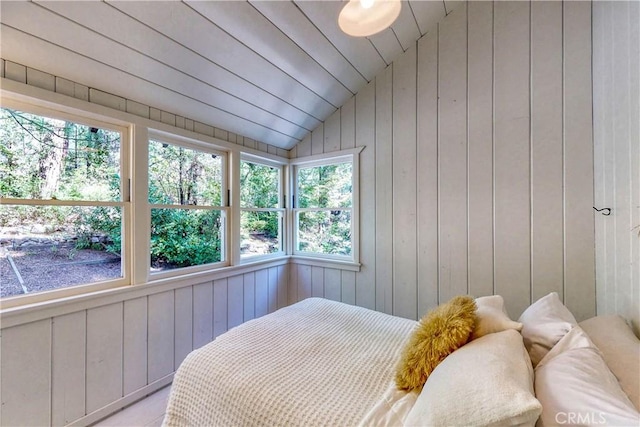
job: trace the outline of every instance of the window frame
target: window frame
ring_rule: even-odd
[[[108,130],[120,133],[120,201],[114,201],[45,199],[25,199],[0,197],[0,205],[41,206],[57,206],[116,207],[121,209],[121,278],[85,283],[49,290],[0,298],[0,308],[3,309],[32,304],[80,295],[89,294],[109,289],[125,287],[131,284],[133,267],[131,237],[133,228],[131,222],[133,208],[131,198],[132,159],[131,126],[127,126],[117,120],[111,120],[105,116],[73,111],[68,111],[62,106],[47,106],[16,99],[2,97],[0,108],[10,109],[38,116],[61,120],[70,121],[76,124]]]
[[[232,208],[230,202],[230,179],[229,174],[230,152],[213,145],[197,140],[182,137],[164,132],[149,129],[146,141],[147,152],[145,170],[146,179],[145,186],[148,192],[149,181],[148,148],[151,141],[155,141],[219,156],[223,159],[221,166],[221,206],[199,205],[179,205],[153,204],[149,202],[147,191],[145,195],[147,232],[147,251],[148,259],[146,263],[147,281],[152,281],[170,278],[182,277],[189,274],[215,270],[232,265],[231,230],[231,222]],[[205,210],[216,210],[223,213],[223,219],[221,243],[221,261],[166,270],[152,272],[150,260],[150,244],[151,234],[150,221],[152,209],[182,209]]]
[[[365,147],[357,147],[357,148],[310,156],[296,158],[290,160],[291,170],[291,176],[290,183],[292,196],[289,222],[291,238],[291,245],[290,254],[294,263],[308,263],[315,265],[330,267],[335,266],[357,271],[360,266],[360,250],[359,246],[360,214],[359,179],[360,175],[359,154]],[[352,163],[352,194],[351,207],[338,209],[324,208],[301,208],[297,207],[298,193],[298,173],[301,168],[324,166],[348,162]],[[351,252],[350,256],[318,253],[298,250],[298,213],[305,211],[316,211],[347,210],[351,210]]]
[[[243,208],[241,202],[241,184],[238,182],[239,195],[238,200],[239,222],[241,221],[241,215],[243,211],[272,212],[280,212],[279,236],[280,250],[274,253],[250,255],[239,254],[239,264],[244,264],[286,256],[287,252],[287,221],[286,196],[285,194],[287,186],[286,179],[286,164],[245,152],[240,152],[240,168],[243,161],[278,169],[279,173],[278,203],[278,207],[274,208]],[[238,229],[238,250],[240,250],[241,238],[241,224],[239,223]]]
[[[27,87],[8,81],[6,87],[0,88],[0,105],[29,113],[70,120],[76,123],[117,131],[121,134],[121,199],[118,203],[122,204],[122,278],[103,282],[76,285],[65,288],[9,297],[0,299],[0,313],[28,311],[37,307],[55,307],[109,296],[117,298],[139,287],[156,286],[173,286],[174,282],[187,283],[198,282],[205,278],[225,277],[236,272],[246,272],[258,265],[300,264],[333,268],[349,271],[360,271],[359,254],[359,154],[365,147],[360,147],[329,153],[289,159],[285,156],[256,149],[138,116],[106,106],[68,97],[39,88]],[[225,263],[187,267],[150,274],[150,205],[148,199],[148,139],[160,140],[190,148],[209,151],[226,156],[223,177],[227,191],[223,193],[226,214],[225,233]],[[350,158],[353,166],[352,223],[352,244],[351,261],[309,253],[293,254],[293,170],[296,166],[338,157]],[[284,214],[282,232],[282,252],[254,257],[240,257],[240,210],[239,167],[241,158],[281,167],[281,188]],[[78,201],[72,201],[67,205],[79,205]],[[3,199],[0,204],[8,203],[10,199]],[[61,205],[65,201],[55,201]]]

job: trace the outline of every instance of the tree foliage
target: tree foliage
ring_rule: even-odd
[[[95,128],[67,121],[42,117],[8,109],[0,109],[0,190],[3,197],[34,199],[52,199],[109,201],[120,200],[119,178],[120,170],[120,134],[113,131]]]
[[[0,194],[3,198],[108,202],[121,202],[121,136],[119,132],[7,109],[0,109]],[[223,256],[224,224],[224,166],[221,156],[209,152],[150,140],[148,163],[148,198],[151,208],[150,262],[153,267],[164,268],[181,267],[221,261]],[[347,256],[351,250],[352,164],[348,163],[300,168],[297,176],[299,218],[299,250]],[[90,247],[120,254],[122,241],[122,209],[115,206],[13,206],[9,209],[0,209],[0,226],[46,225],[48,231],[69,233],[77,236],[77,249]],[[243,240],[256,235],[277,245],[280,235],[280,207],[281,169],[250,161],[241,161],[240,177],[241,232]],[[107,236],[96,248],[95,235]]]
[[[336,255],[349,255],[351,251],[351,211],[346,208],[352,207],[352,162],[301,168],[298,171],[297,185],[298,203],[300,209],[322,209],[308,211],[302,210],[298,215],[298,249],[302,251]]]
[[[266,209],[279,207],[280,172],[278,168],[242,160],[240,172],[240,208],[247,208]],[[241,237],[244,241],[254,235],[259,235],[273,242],[273,250],[278,250],[277,240],[279,236],[279,215],[272,211],[258,211],[251,210],[241,212]]]
[[[99,201],[116,201],[120,199],[120,133],[108,130],[100,129],[68,121],[43,117],[9,109],[0,109],[0,193],[2,197],[21,199],[44,199]],[[3,209],[0,214],[0,226],[23,227],[34,225],[43,227],[51,232],[60,232],[76,235],[79,247],[90,246],[90,234],[110,234],[112,243],[103,248],[120,254],[120,239],[121,219],[120,210],[108,207],[15,206],[8,209]]]
[[[149,202],[158,205],[222,206],[222,162],[220,157],[215,154],[156,141],[149,141]],[[156,268],[166,268],[183,267],[221,261],[222,219],[221,211],[202,209],[177,208],[151,209],[151,237],[150,243],[151,265]]]

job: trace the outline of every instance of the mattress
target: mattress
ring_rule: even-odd
[[[393,379],[395,365],[404,343],[417,322],[361,308],[318,298],[310,298],[239,326],[220,336],[209,344],[191,353],[176,372],[163,426],[188,426],[217,425],[224,426],[333,425],[357,425],[384,395]]]

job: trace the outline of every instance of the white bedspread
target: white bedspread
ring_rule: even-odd
[[[356,426],[384,394],[393,376],[396,362],[403,344],[416,322],[357,307],[317,298],[311,298],[235,328],[220,336],[213,342],[190,354],[176,373],[163,426],[200,426],[211,425],[226,426],[279,425],[302,426]]]

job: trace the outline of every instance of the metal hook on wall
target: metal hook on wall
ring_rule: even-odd
[[[610,208],[605,208],[599,209],[595,207],[593,207],[594,210],[601,213],[601,214],[605,216],[609,216],[611,213],[612,209]]]

